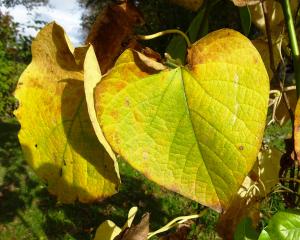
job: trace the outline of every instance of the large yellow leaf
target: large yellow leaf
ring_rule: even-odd
[[[82,66],[86,48],[74,49],[60,26],[55,23],[51,23],[41,30],[32,45],[32,52],[33,58],[31,63],[24,72],[21,77],[15,94],[21,104],[15,113],[21,124],[19,138],[26,160],[41,178],[45,180],[51,193],[57,196],[59,201],[66,203],[73,202],[77,199],[82,202],[88,202],[107,197],[115,193],[119,182],[112,160],[98,141],[89,118],[84,94]]]
[[[217,31],[208,35],[193,45],[188,54],[188,66],[164,70],[157,73],[151,71],[136,57],[137,53],[129,50],[125,51],[117,61],[114,67],[98,84],[95,91],[95,105],[97,116],[106,138],[116,152],[122,156],[135,168],[157,183],[214,209],[220,211],[227,209],[245,177],[252,168],[259,150],[264,129],[267,109],[269,86],[269,79],[260,55],[250,41],[238,32],[226,29]]]

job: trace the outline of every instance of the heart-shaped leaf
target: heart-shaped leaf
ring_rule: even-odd
[[[48,189],[52,194],[57,195],[59,201],[66,203],[74,202],[77,198],[82,202],[88,202],[107,197],[115,193],[119,180],[112,160],[98,141],[89,118],[84,92],[83,79],[83,64],[86,48],[74,49],[60,26],[55,23],[51,23],[41,30],[37,37],[33,42],[32,47],[33,60],[24,72],[21,77],[15,94],[21,104],[15,113],[21,124],[19,138],[26,160],[39,176],[47,182]]]
[[[112,69],[100,82],[95,89],[95,105],[97,116],[106,138],[116,152],[122,156],[135,168],[157,183],[219,211],[227,209],[242,182],[254,164],[261,142],[265,123],[268,99],[269,81],[267,73],[259,53],[248,39],[236,31],[225,29],[210,34],[194,44],[189,50],[188,57],[188,66],[165,70],[158,72],[145,66],[139,59],[136,52],[128,50],[121,55]]]

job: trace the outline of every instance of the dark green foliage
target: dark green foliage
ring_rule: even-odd
[[[17,30],[17,24],[13,22],[11,16],[4,14],[0,12],[0,120],[6,119],[12,117],[12,112],[15,106],[16,102],[15,98],[12,96],[12,92],[14,91],[19,74],[22,72],[31,59],[30,48],[31,39],[27,37],[20,35]]]

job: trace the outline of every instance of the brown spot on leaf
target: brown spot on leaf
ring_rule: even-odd
[[[127,97],[124,102],[125,107],[130,107],[130,100],[127,98],[129,97]]]
[[[143,156],[143,160],[148,160],[149,156],[148,152],[147,151],[143,151],[142,156]]]
[[[118,120],[119,116],[119,115],[118,111],[114,110],[109,114],[116,120]]]

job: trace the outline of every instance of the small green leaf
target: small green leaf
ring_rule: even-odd
[[[271,239],[267,231],[265,229],[263,230],[262,231],[259,236],[258,240],[271,240]]]
[[[241,7],[240,6],[239,11],[241,22],[241,24],[244,35],[248,36],[250,31],[251,25],[251,14],[249,9],[248,6],[243,6],[245,7]]]
[[[250,218],[246,218],[242,220],[237,227],[236,231],[234,235],[234,240],[255,240],[258,238],[258,234],[254,228],[253,228],[251,219]]]
[[[173,59],[180,59],[182,63],[185,63],[185,61],[187,50],[187,45],[183,37],[179,35],[175,35],[171,40],[169,44],[166,49],[166,52],[170,54]],[[189,37],[191,42],[195,42],[197,40],[200,29],[202,25],[203,18],[205,14],[206,8],[206,6],[201,8],[198,12],[198,13],[191,23],[187,31],[187,33]],[[206,20],[207,24],[205,24],[205,26],[204,33],[206,28],[207,30],[208,28],[208,21]]]
[[[272,240],[293,240],[300,239],[300,211],[290,210],[289,211],[281,212],[276,213],[271,219],[268,226],[265,230],[267,231],[269,235]]]
[[[204,20],[205,12],[207,8],[208,7],[205,7],[201,8],[196,16],[191,23],[187,31],[189,37],[191,42],[193,43],[194,42],[199,38],[198,33],[199,35],[199,31],[203,30],[201,29],[200,29]]]
[[[185,62],[187,46],[185,41],[183,37],[179,35],[176,35],[175,37],[174,35],[166,49],[166,52],[170,54],[173,59],[178,59],[183,63]]]

